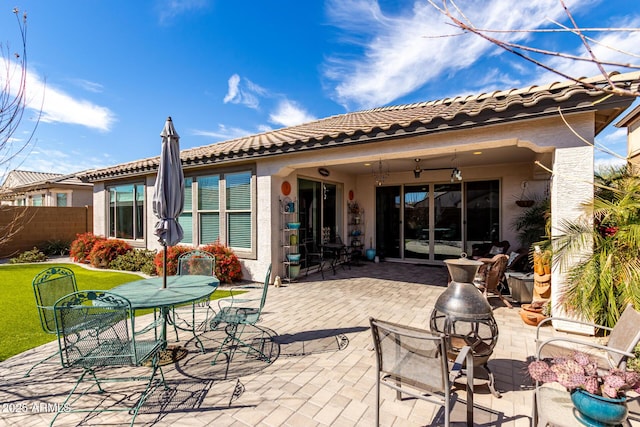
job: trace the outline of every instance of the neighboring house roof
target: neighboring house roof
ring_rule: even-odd
[[[8,174],[1,188],[3,190],[19,187],[41,181],[55,178],[63,176],[63,174],[38,172],[21,170],[11,170]]]
[[[320,120],[196,148],[181,150],[181,159],[185,168],[232,161],[287,154],[293,152],[342,146],[473,127],[558,114],[559,106],[566,113],[581,111],[596,111],[596,134],[606,127],[620,112],[619,101],[626,98],[618,96],[608,96],[601,90],[587,88],[583,85],[570,81],[525,88],[404,105],[383,107],[328,117]],[[84,180],[97,181],[149,173],[157,169],[159,157],[154,157],[89,171],[79,176]],[[612,74],[611,78],[617,86],[637,90],[640,79],[640,72],[624,74]],[[601,76],[581,81],[600,87],[608,84]]]
[[[6,198],[32,191],[55,187],[70,187],[74,188],[81,187],[90,187],[92,184],[84,182],[77,177],[77,173],[64,175],[65,174],[47,173],[19,170],[13,170],[8,173],[4,183],[0,189],[0,198]]]

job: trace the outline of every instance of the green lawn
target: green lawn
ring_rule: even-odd
[[[27,350],[56,339],[54,335],[45,333],[41,327],[38,313],[35,306],[35,299],[32,287],[32,279],[41,271],[55,265],[67,267],[74,271],[78,289],[100,289],[107,290],[124,283],[141,279],[140,275],[124,272],[117,272],[106,270],[89,270],[74,264],[13,264],[11,265],[0,265],[0,301],[2,305],[0,311],[0,361]],[[225,291],[216,291],[212,299],[224,297],[229,293]]]

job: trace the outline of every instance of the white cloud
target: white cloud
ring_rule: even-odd
[[[87,80],[81,79],[74,79],[73,82],[88,92],[99,93],[103,92],[104,87],[100,83],[92,82]]]
[[[637,50],[640,45],[640,32],[635,31],[631,32],[608,32],[595,34],[588,34],[599,42],[591,44],[593,53],[600,61],[616,63],[633,63],[638,64]],[[593,64],[589,62],[558,58],[550,58],[548,64],[569,76],[576,77],[592,77],[600,74],[600,70]],[[567,52],[576,56],[589,57],[579,38],[575,36],[572,39],[574,48]],[[640,18],[636,18],[627,22],[611,24],[621,27],[636,28],[640,27]],[[550,72],[541,72],[538,78],[538,82],[547,82],[560,79]],[[614,65],[604,65],[606,72],[618,71],[623,72],[627,71],[623,67]]]
[[[316,118],[294,102],[287,100],[283,100],[278,105],[275,111],[270,114],[270,121],[274,123],[286,126],[292,126],[316,120]]]
[[[333,95],[336,101],[348,107],[353,104],[363,109],[386,104],[421,87],[426,83],[441,78],[445,74],[469,67],[485,56],[502,52],[492,44],[477,36],[470,34],[454,37],[428,37],[450,34],[455,31],[447,19],[425,1],[415,1],[412,10],[392,15],[383,11],[377,0],[362,0],[345,2],[341,0],[329,0],[326,8],[331,22],[345,32],[345,37],[353,35],[350,42],[358,45],[363,52],[356,57],[330,57],[325,64],[325,76],[335,82],[335,91]],[[515,8],[513,0],[495,0],[483,2],[481,8],[472,0],[460,0],[456,3],[474,25],[479,28],[519,29],[549,26],[547,18],[560,19],[564,13],[557,0],[541,0],[533,2],[518,2]],[[527,33],[505,34],[510,41],[521,41],[529,37]],[[578,2],[574,0],[565,2],[570,9],[584,8],[589,2]]]
[[[259,98],[268,95],[267,91],[258,85],[245,78],[241,78],[238,74],[233,74],[228,81],[228,91],[223,100],[224,103],[241,104],[253,109],[257,109],[260,104]]]
[[[164,24],[176,17],[176,16],[206,8],[209,4],[209,0],[159,0],[156,5],[156,9],[158,12],[160,24]]]
[[[254,132],[240,128],[234,127],[229,127],[223,124],[219,124],[217,130],[210,131],[208,130],[201,130],[197,129],[192,131],[191,134],[198,136],[203,136],[216,139],[216,140],[221,141],[229,140],[246,136],[253,134]]]
[[[102,131],[109,131],[115,120],[115,115],[108,108],[100,106],[86,100],[77,99],[45,82],[37,73],[29,70],[26,76],[26,107],[36,113],[42,110],[42,114],[40,118],[41,122],[75,124]],[[12,97],[16,95],[16,90],[20,89],[20,72],[11,72],[12,81],[10,87]],[[0,69],[20,70],[19,65],[13,62],[8,65],[4,59],[0,57]]]

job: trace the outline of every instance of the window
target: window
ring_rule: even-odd
[[[65,193],[56,193],[56,206],[59,207],[66,207],[67,205],[67,194]]]
[[[193,199],[193,178],[185,178],[184,201],[184,206],[183,213],[178,217],[178,222],[182,227],[184,234],[182,242],[193,244],[193,206],[192,207]]]
[[[44,195],[35,195],[33,196],[32,197],[32,206],[43,206]]]
[[[252,170],[185,178],[185,204],[183,212],[179,218],[179,223],[183,226],[184,236],[182,242],[197,245],[204,245],[213,243],[219,240],[238,252],[251,252],[255,251],[254,244],[255,220],[254,197],[255,193]]]
[[[251,175],[248,171],[226,175],[226,194],[227,224],[228,246],[236,248],[242,248],[251,249],[251,244],[252,229],[251,200]]]
[[[128,239],[140,239],[144,238],[144,184],[130,184],[109,187],[109,237]]]

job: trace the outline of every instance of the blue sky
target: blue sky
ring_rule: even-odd
[[[0,1],[0,41],[4,49],[18,49],[18,31],[12,7],[28,13],[29,109],[11,143],[18,147],[32,128],[40,105],[44,106],[31,148],[1,168],[66,173],[112,165],[159,155],[160,134],[167,116],[172,116],[183,150],[356,110],[486,92],[563,80],[521,60],[470,34],[456,37],[431,37],[457,32],[426,0],[317,0],[313,1],[207,0],[59,0],[53,1],[29,0]],[[552,20],[569,25],[558,0],[517,1],[509,0],[460,0],[456,2],[477,27],[500,29],[554,27]],[[640,27],[640,8],[636,0],[564,0],[581,27]],[[577,37],[557,33],[542,35],[519,33],[510,40],[560,51],[583,54]],[[618,49],[639,54],[640,32],[595,35]],[[611,127],[598,138],[599,143],[619,153],[625,154],[626,132]],[[583,63],[554,60],[554,64],[573,75],[594,76],[598,70]],[[608,163],[616,159],[598,152],[597,161]],[[607,50],[607,58],[620,58],[624,53]]]

